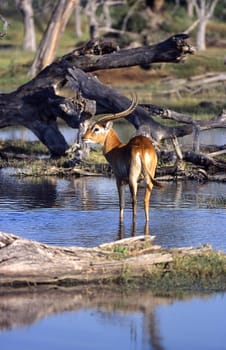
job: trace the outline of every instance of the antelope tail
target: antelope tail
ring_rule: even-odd
[[[163,184],[159,182],[154,179],[153,178],[150,174],[149,174],[151,181],[153,185],[159,188],[164,188],[164,185]]]
[[[150,172],[150,171],[147,167],[144,160],[143,155],[142,153],[141,158],[141,160],[142,166],[145,172],[145,173],[150,179],[153,185],[159,188],[163,188],[164,186],[164,185],[154,179]],[[147,185],[149,186],[148,182]]]

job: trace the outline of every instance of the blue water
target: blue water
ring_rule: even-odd
[[[126,301],[126,297],[118,298],[118,304],[111,304],[109,298],[99,300],[98,304],[63,312],[54,315],[54,310],[47,316],[37,319],[33,324],[19,325],[12,330],[0,331],[0,340],[1,348],[5,350],[11,350],[16,348],[38,350],[64,349],[95,350],[105,349],[110,350],[120,349],[125,350],[146,350],[150,349],[175,350],[226,350],[226,334],[225,330],[226,318],[226,295],[221,293],[210,296],[197,296],[182,300],[166,298],[158,298],[151,295],[141,295],[143,302],[134,298],[134,302]]]
[[[148,349],[169,350],[226,350],[226,294],[220,293],[207,296],[196,296],[182,300],[175,298],[154,298],[150,293],[145,296],[135,292],[131,302],[128,294],[124,295],[119,292],[115,298],[107,292],[96,299],[100,291],[94,296],[87,286],[83,292],[89,296],[89,301],[83,301],[83,294],[66,294],[58,299],[54,297],[49,301],[51,292],[38,296],[33,288],[28,295],[0,295],[0,341],[1,349],[12,350],[16,348],[27,350],[46,349],[113,350],[144,350]],[[118,199],[114,179],[95,177],[75,179],[64,179],[50,178],[40,179],[26,178],[20,179],[10,175],[10,171],[0,169],[0,230],[54,245],[71,246],[93,246],[133,234],[131,219],[131,205],[129,192],[126,193],[125,225],[121,228],[118,221]],[[178,246],[198,246],[209,243],[216,249],[226,250],[226,210],[225,206],[226,184],[214,183],[200,184],[193,182],[166,183],[163,190],[154,190],[151,199],[149,232],[156,236],[154,243],[167,247]],[[139,191],[136,234],[144,234],[143,189]]]
[[[127,237],[134,233],[131,218],[131,206],[130,193],[126,191],[126,205],[124,226],[120,227],[118,217],[118,197],[114,179],[99,177],[92,177],[68,180],[49,178],[51,179],[34,179],[30,178],[20,179],[8,175],[5,171],[0,171],[0,231],[9,232],[31,239],[46,243],[58,245],[96,246],[102,243],[115,240],[123,236]],[[209,243],[216,249],[226,251],[226,210],[225,206],[226,184],[220,183],[207,183],[202,185],[195,182],[186,182],[184,183],[165,183],[164,190],[154,189],[151,199],[149,233],[156,236],[155,243],[165,247],[198,246]],[[145,226],[143,207],[143,189],[139,191],[136,235],[144,234]]]

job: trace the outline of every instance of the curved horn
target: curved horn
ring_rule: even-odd
[[[106,115],[100,118],[97,122],[103,124],[109,121],[111,121],[128,116],[130,114],[134,111],[138,104],[138,101],[137,96],[134,92],[132,95],[132,101],[130,105],[127,109],[122,111],[118,113]]]

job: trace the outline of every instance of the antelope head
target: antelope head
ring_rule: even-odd
[[[94,143],[98,144],[103,145],[108,132],[112,127],[112,122],[119,119],[127,116],[133,112],[137,106],[137,97],[138,96],[134,95],[132,97],[132,101],[130,105],[127,109],[122,111],[118,113],[113,114],[105,115],[98,120],[94,122],[92,122],[88,121],[88,125],[85,126],[86,130],[83,135],[82,138],[83,141],[89,143]]]

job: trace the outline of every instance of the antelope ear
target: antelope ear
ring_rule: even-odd
[[[108,121],[105,125],[104,128],[105,126],[105,130],[109,130],[111,127],[112,129],[113,123],[112,121]]]

